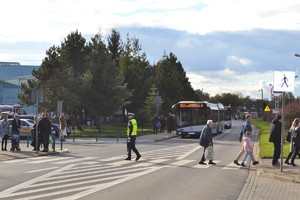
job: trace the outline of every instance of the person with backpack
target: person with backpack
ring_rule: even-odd
[[[250,132],[250,137],[251,135],[252,129],[251,122],[251,118],[252,120],[251,114],[247,114],[245,117],[246,120],[242,127],[242,129],[240,133],[239,138],[240,143],[242,143],[242,140],[246,132]],[[235,163],[233,164],[240,165],[239,162],[239,161],[243,154],[245,153],[244,147],[243,145],[240,151],[236,157],[233,162]]]

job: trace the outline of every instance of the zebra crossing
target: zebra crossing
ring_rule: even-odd
[[[184,166],[193,169],[199,169],[204,170],[214,166],[210,165],[199,165],[197,160],[187,159],[188,156],[200,148],[198,144],[191,144],[154,150],[145,152],[142,152],[142,157],[139,162],[124,160],[124,156],[117,156],[108,158],[100,159],[96,157],[87,157],[81,158],[68,156],[64,157],[38,157],[2,162],[6,164],[20,162],[31,164],[48,163],[54,164],[48,168],[28,171],[27,173],[32,173],[44,171],[45,174],[28,181],[7,189],[4,191],[0,192],[0,199],[15,199],[20,200],[43,199],[41,198],[59,200],[78,199],[88,195],[130,180],[156,171],[165,168],[174,168]],[[242,168],[230,163],[222,169],[237,169]],[[215,160],[216,164],[222,161]]]

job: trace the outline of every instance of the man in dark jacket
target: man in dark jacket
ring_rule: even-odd
[[[278,160],[280,156],[281,148],[280,143],[281,145],[281,134],[282,124],[280,121],[281,119],[281,115],[277,115],[276,118],[277,119],[272,120],[271,125],[270,135],[269,142],[272,142],[274,145],[274,150],[272,164],[274,166],[280,166],[280,164],[278,161]]]
[[[211,128],[213,124],[213,122],[212,120],[208,120],[206,125],[203,128],[201,132],[201,135],[199,139],[199,145],[203,147],[204,147],[203,154],[201,159],[199,163],[200,164],[205,165],[205,151],[208,146],[213,146],[212,137],[212,132]],[[217,163],[215,163],[211,160],[210,159],[208,164],[216,165],[215,164]]]
[[[51,123],[49,119],[47,117],[46,113],[42,113],[41,119],[38,124],[38,132],[40,133],[41,137],[41,141],[43,144],[43,148],[44,146],[43,152],[47,152],[50,150],[48,149],[49,143],[49,138],[51,131]],[[41,144],[37,145],[40,146],[40,145]]]

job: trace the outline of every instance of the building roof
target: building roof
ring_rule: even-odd
[[[17,63],[13,62],[14,63],[8,62],[0,62],[0,79],[6,79],[23,77],[27,77],[32,76],[32,73],[33,69],[37,69],[36,70],[41,66],[27,65],[17,65]]]

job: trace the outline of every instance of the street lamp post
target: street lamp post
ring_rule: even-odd
[[[263,89],[261,89],[257,91],[261,91],[261,99],[262,103],[261,108],[261,117],[263,118],[264,102],[263,104]]]

